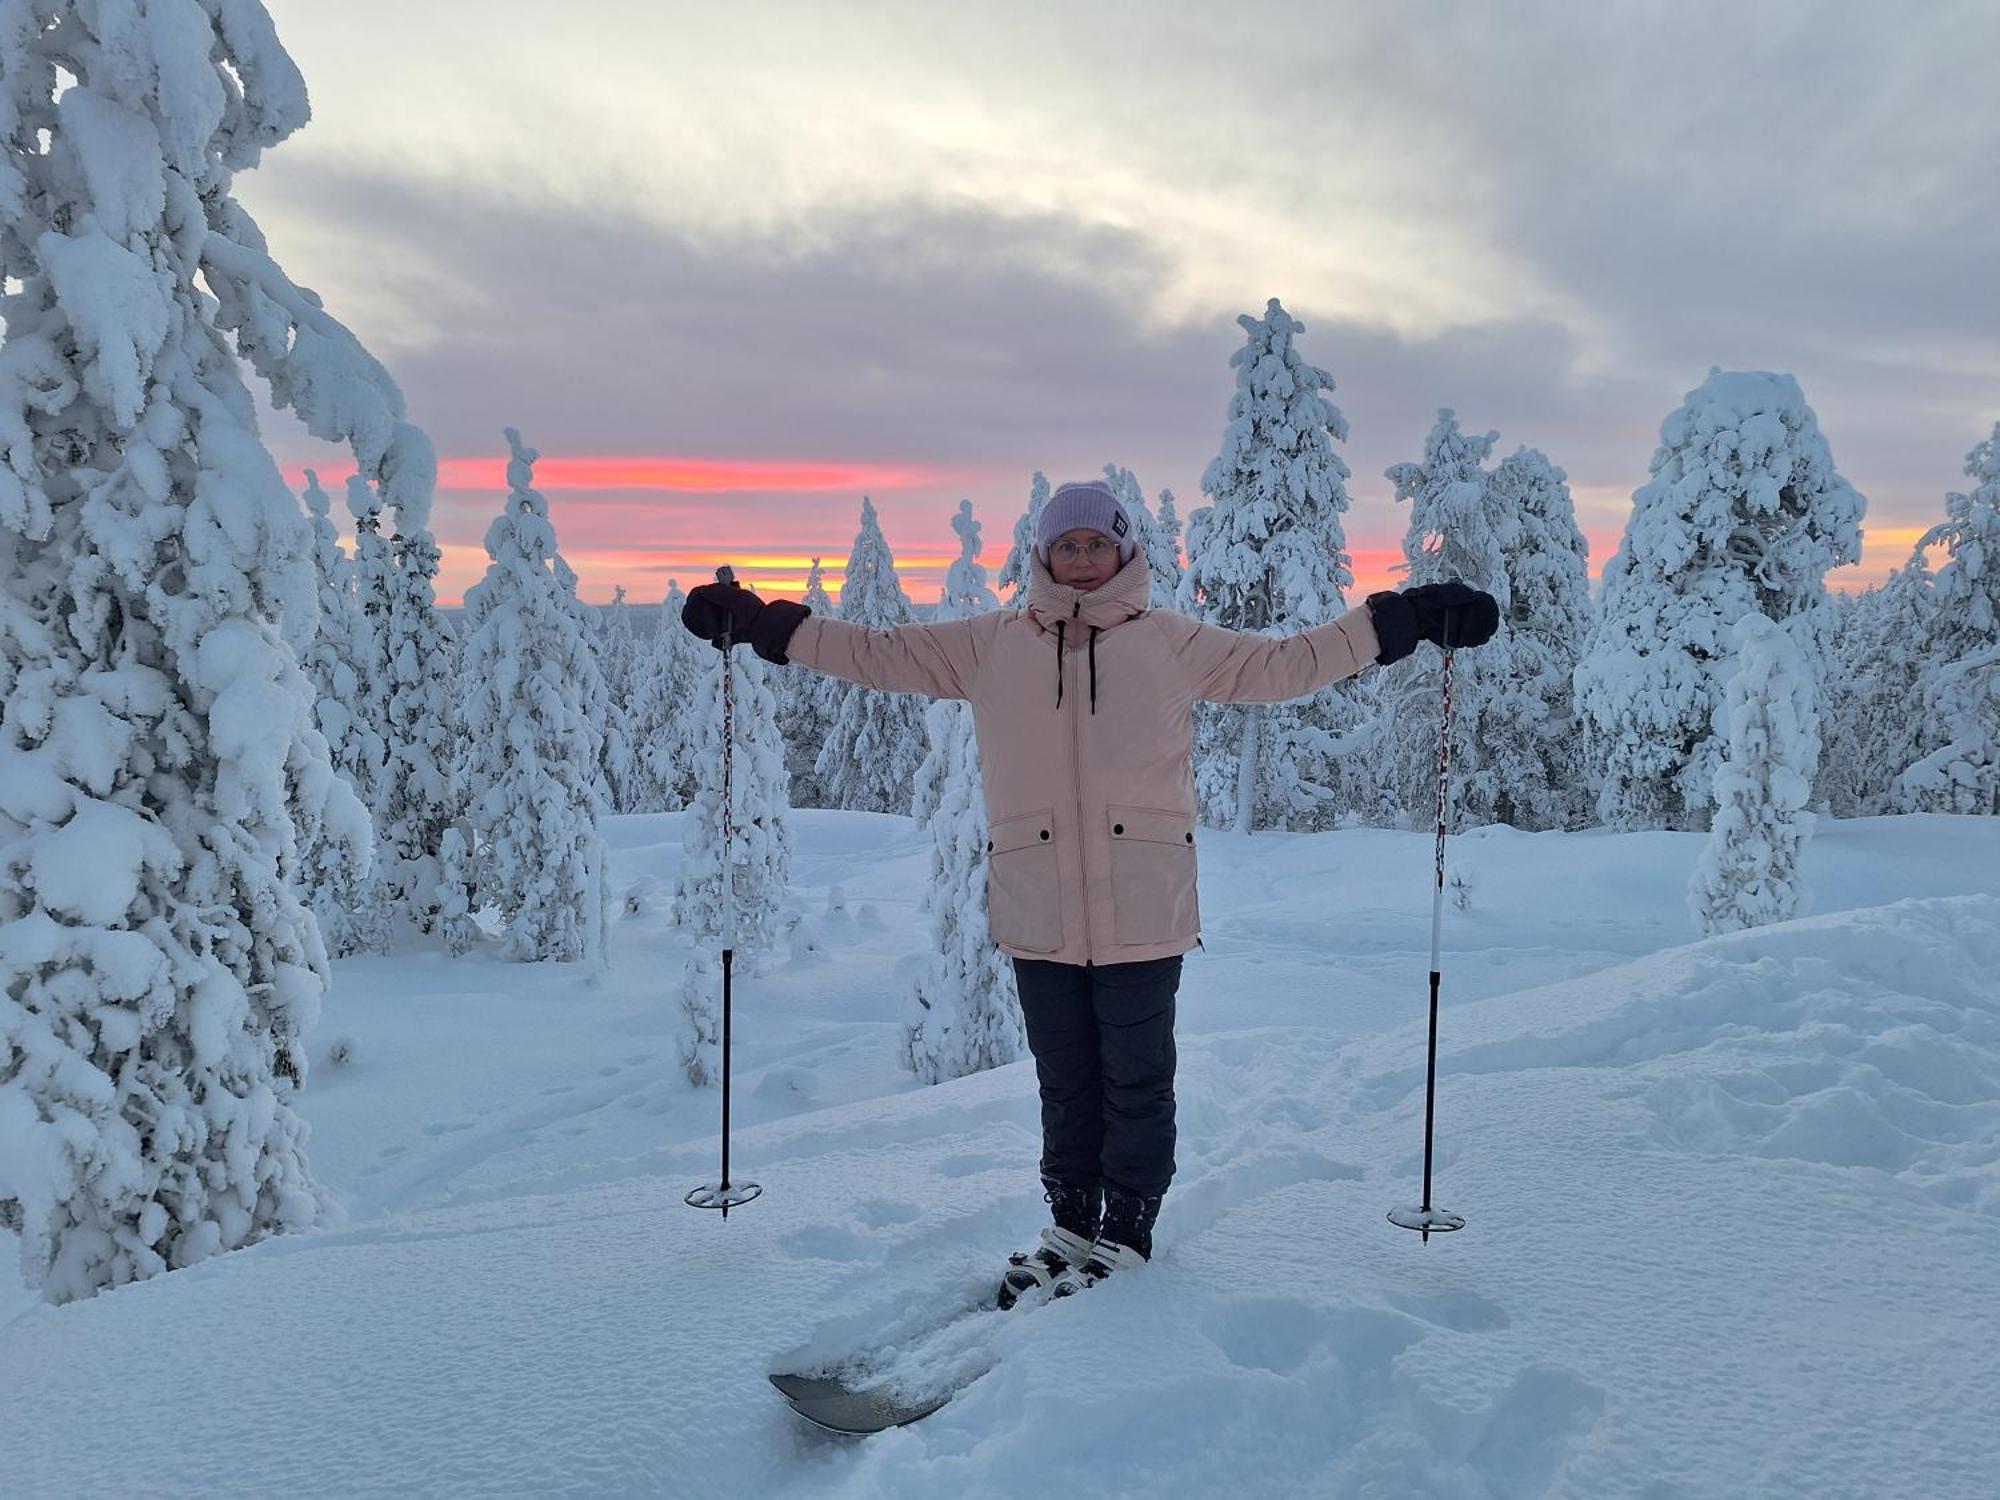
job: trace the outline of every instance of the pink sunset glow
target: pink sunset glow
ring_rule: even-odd
[[[607,603],[620,585],[634,603],[657,602],[675,579],[684,589],[709,579],[727,562],[745,584],[771,596],[800,597],[814,556],[821,558],[823,586],[837,597],[859,522],[861,496],[873,499],[907,594],[919,606],[934,603],[957,554],[948,520],[960,497],[971,497],[983,530],[981,561],[995,577],[1006,558],[1027,487],[1023,476],[972,469],[955,471],[885,461],[724,459],[681,455],[549,455],[536,462],[535,485],[548,502],[563,555],[579,576],[581,596],[591,604]],[[455,608],[488,565],[482,539],[507,490],[504,455],[453,456],[441,460],[433,526],[441,551],[438,602]],[[1356,494],[1346,526],[1355,580],[1349,599],[1401,585],[1403,510],[1364,490]],[[1853,592],[1877,584],[1904,561],[1924,528],[1906,525],[1867,527],[1862,565],[1830,574],[1830,586]],[[1595,579],[1620,542],[1626,498],[1578,494]],[[347,474],[321,465],[320,481],[331,496],[341,495]],[[286,481],[302,489],[306,464],[283,465]],[[1203,500],[1182,501],[1182,518]]]

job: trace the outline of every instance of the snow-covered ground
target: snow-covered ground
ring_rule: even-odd
[[[894,1034],[903,978],[921,951],[924,838],[903,819],[799,812],[795,894],[825,946],[739,985],[736,1168],[766,1191],[725,1223],[680,1201],[715,1172],[717,1098],[680,1080],[672,1038],[680,939],[656,910],[621,922],[601,988],[566,968],[436,956],[340,963],[313,1054],[352,1037],[353,1064],[318,1067],[305,1100],[316,1172],[345,1202],[347,1222],[56,1309],[0,1277],[0,1486],[8,1495],[609,1493],[788,1496],[1183,1495],[1990,1496],[2000,1459],[2000,821],[1923,817],[1823,823],[1805,855],[1808,918],[1698,943],[1684,901],[1700,835],[1468,833],[1450,847],[1469,905],[1447,911],[1437,1199],[1470,1224],[1426,1246],[1382,1217],[1418,1192],[1431,843],[1423,834],[1201,835],[1207,948],[1187,960],[1180,1016],[1181,1151],[1153,1266],[1080,1299],[1018,1316],[980,1316],[921,1348],[924,1366],[993,1367],[935,1418],[864,1442],[827,1437],[790,1414],[762,1377],[799,1353],[840,1355],[988,1296],[1000,1260],[1040,1224],[1035,1093],[1028,1063],[926,1090],[897,1072]],[[671,878],[680,858],[677,816],[617,819],[617,879]]]

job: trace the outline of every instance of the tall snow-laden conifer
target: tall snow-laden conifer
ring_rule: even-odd
[[[694,754],[692,738],[701,720],[695,690],[710,648],[680,623],[685,597],[676,579],[671,581],[656,630],[635,665],[630,720],[641,811],[675,811],[684,808],[693,794]]]
[[[356,610],[351,566],[330,519],[330,500],[310,468],[304,500],[311,527],[319,608],[317,630],[302,662],[315,697],[315,721],[326,739],[335,770],[346,780],[364,809],[371,804],[379,777],[382,750],[379,733],[358,714],[364,700],[356,660]],[[301,861],[306,885],[329,956],[338,957],[368,948],[365,915],[373,845],[372,822],[364,849],[357,850],[348,842],[321,836]]]
[[[913,779],[924,752],[924,699],[914,694],[890,693],[832,678],[828,731],[815,762],[816,777],[832,806],[853,810],[908,814]],[[863,499],[859,532],[844,577],[837,613],[840,619],[874,629],[891,628],[911,621],[911,611],[871,501]]]
[[[981,528],[973,516],[971,500],[962,500],[950,523],[961,542],[961,555],[949,566],[933,618],[934,622],[968,617],[999,608],[997,597],[986,583],[986,570],[977,560]],[[967,707],[961,700],[937,700],[927,705],[925,712],[927,750],[913,780],[911,814],[915,821],[928,822],[936,810],[943,785],[951,773],[951,756],[957,753],[958,723],[946,710]],[[930,897],[928,891],[921,905],[928,909]]]
[[[1818,788],[1836,817],[1875,816],[1892,811],[1897,778],[1918,758],[1923,731],[1923,667],[1932,630],[1932,583],[1926,550],[1920,545],[1902,569],[1849,603],[1842,620],[1821,721],[1825,749]]]
[[[2000,422],[1992,434],[1969,453],[1964,470],[1975,486],[1968,492],[1947,494],[1947,520],[1926,534],[1918,550],[1942,544],[1949,558],[1937,573],[1930,600],[1930,628],[1920,666],[1922,712],[1918,759],[1903,772],[1894,791],[1899,806],[1910,810],[1992,815],[2000,812]]]
[[[1247,341],[1230,359],[1238,375],[1220,451],[1202,476],[1202,488],[1212,502],[1188,518],[1188,565],[1180,581],[1178,604],[1186,614],[1230,629],[1280,635],[1319,625],[1342,614],[1353,579],[1343,528],[1349,470],[1332,445],[1347,438],[1347,421],[1331,400],[1332,376],[1301,358],[1294,340],[1305,329],[1271,298],[1264,318],[1238,317]],[[1370,731],[1355,685],[1338,684],[1305,701],[1277,704],[1197,706],[1195,755],[1197,792],[1205,822],[1249,832],[1253,827],[1324,828],[1356,805]]]
[[[1503,621],[1511,616],[1511,596],[1505,556],[1521,544],[1520,520],[1483,467],[1499,434],[1472,435],[1460,430],[1454,411],[1443,408],[1426,441],[1423,461],[1395,465],[1386,471],[1398,501],[1410,501],[1411,511],[1403,545],[1408,586],[1458,579],[1495,596]],[[1457,816],[1468,824],[1518,821],[1513,790],[1538,780],[1534,751],[1519,732],[1518,720],[1527,706],[1515,678],[1511,633],[1503,631],[1484,646],[1455,658],[1452,764]],[[1386,670],[1380,690],[1398,804],[1412,821],[1421,822],[1434,801],[1442,711],[1442,654],[1426,647]]]
[[[1813,412],[1790,374],[1714,371],[1663,424],[1648,483],[1640,488],[1619,549],[1605,569],[1598,622],[1576,674],[1577,706],[1590,740],[1602,822],[1620,829],[1705,827],[1723,745],[1717,717],[1732,663],[1731,629],[1746,613],[1761,613],[1785,629],[1799,647],[1817,687],[1827,674],[1831,632],[1825,576],[1831,567],[1858,561],[1864,500],[1839,474]]]
[[[592,638],[606,695],[602,739],[602,773],[611,811],[619,813],[639,812],[640,778],[636,764],[630,715],[631,691],[635,668],[636,639],[623,585],[615,587],[613,601],[599,611]]]
[[[1179,597],[1179,581],[1185,570],[1181,546],[1182,525],[1177,514],[1175,498],[1172,489],[1162,489],[1159,495],[1159,503],[1156,514],[1156,524],[1164,554],[1171,562],[1175,581],[1173,590],[1166,596],[1170,608]]]
[[[396,507],[396,531],[388,546],[393,563],[385,635],[388,680],[385,701],[387,762],[382,801],[377,808],[378,856],[377,897],[394,925],[428,935],[435,928],[439,906],[441,837],[462,809],[453,800],[451,767],[460,747],[454,718],[456,685],[453,674],[457,645],[436,605],[435,584],[441,553],[429,528],[429,506],[436,464],[430,460],[431,474],[413,500]]]
[[[719,940],[723,933],[722,883],[726,869],[735,895],[735,973],[753,972],[774,950],[782,904],[789,889],[792,855],[784,749],[777,730],[774,698],[768,685],[769,666],[744,644],[724,653],[702,643],[705,660],[691,710],[699,716],[694,765],[696,792],[683,824],[684,858],[673,901],[673,921],[688,931],[695,947],[681,980],[681,1058],[690,1081],[700,1087],[716,1081],[720,991]],[[725,849],[723,836],[724,671],[732,672],[730,799],[730,841]]]
[[[431,470],[428,442],[405,422],[397,388],[341,324],[273,262],[257,225],[232,195],[232,177],[307,120],[305,85],[255,0],[138,6],[129,0],[45,0],[0,9],[0,272],[7,281],[0,363],[0,1220],[20,1232],[25,1277],[53,1302],[73,1299],[314,1222],[325,1200],[309,1174],[295,1101],[328,968],[320,933],[299,896],[301,851],[326,833],[365,843],[364,811],[332,765],[300,659],[315,630],[315,583],[300,509],[259,438],[239,359],[321,440],[350,444],[359,469],[399,498]]]
[[[815,768],[817,757],[829,729],[836,704],[834,689],[839,680],[813,670],[782,674],[771,684],[779,705],[780,724],[786,752],[793,807],[824,807],[831,804],[819,784]],[[824,586],[821,557],[813,556],[802,602],[818,616],[832,615],[834,605]]]
[[[1107,484],[1125,507],[1133,520],[1138,548],[1146,555],[1152,580],[1150,602],[1152,607],[1171,610],[1177,601],[1182,568],[1175,547],[1175,540],[1164,532],[1148,506],[1141,486],[1130,470],[1108,462],[1103,470]]]
[[[381,498],[377,488],[358,472],[346,480],[346,502],[354,524],[354,549],[350,571],[353,600],[352,657],[357,677],[356,696],[349,709],[357,730],[352,759],[344,768],[370,816],[376,854],[367,877],[335,934],[340,943],[331,950],[337,957],[361,952],[385,955],[390,947],[393,908],[383,876],[380,853],[389,775],[388,711],[390,676],[388,653],[389,616],[395,588],[394,562],[388,538],[381,532]]]
[[[1573,683],[1576,663],[1595,622],[1588,577],[1588,544],[1577,525],[1565,474],[1536,449],[1522,448],[1498,465],[1489,481],[1494,514],[1513,519],[1516,539],[1503,554],[1510,605],[1505,627],[1511,671],[1486,727],[1517,742],[1514,748],[1494,758],[1517,778],[1498,789],[1512,825],[1537,830],[1579,828],[1594,819],[1595,806],[1587,785],[1587,765],[1575,716]]]
[[[1049,482],[1040,470],[1033,474],[1028,505],[1015,524],[1010,551],[995,582],[996,588],[1005,592],[1006,602],[1011,605],[1024,603],[1031,578],[1031,564],[1035,535],[1041,512],[1052,494]]]
[[[464,648],[457,719],[463,735],[458,796],[465,806],[471,890],[477,906],[496,908],[505,932],[503,956],[518,961],[586,959],[601,948],[606,852],[599,825],[606,810],[601,778],[602,734],[590,711],[592,695],[602,698],[595,647],[556,570],[559,554],[546,502],[532,484],[536,455],[508,428],[510,496],[484,538],[491,564],[466,595]],[[469,933],[462,925],[452,937],[461,948]]]
[[[1750,613],[1733,626],[1735,669],[1727,685],[1721,732],[1727,747],[1714,786],[1715,811],[1707,845],[1690,883],[1689,901],[1697,926],[1706,936],[1789,919],[1798,914],[1800,854],[1811,827],[1806,807],[1820,750],[1812,674],[1801,652],[1783,630],[1761,614]]]
[[[1025,1052],[1025,1037],[1011,961],[990,941],[986,908],[986,821],[983,785],[970,704],[940,699],[927,707],[929,753],[918,784],[936,789],[923,800],[931,844],[925,905],[930,913],[931,946],[904,1002],[902,1055],[905,1066],[924,1083],[936,1082],[1012,1062]],[[952,520],[961,542],[961,553],[948,570],[939,620],[967,618],[999,607],[979,560],[980,529],[966,500]]]

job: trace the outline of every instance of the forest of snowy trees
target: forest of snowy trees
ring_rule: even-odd
[[[682,986],[688,1078],[712,1082],[721,881],[732,880],[741,960],[752,974],[786,940],[792,806],[915,817],[930,834],[931,954],[907,993],[904,1064],[929,1083],[1022,1055],[1012,973],[986,937],[981,778],[968,711],[710,648],[680,627],[681,579],[653,615],[584,603],[558,545],[562,501],[543,498],[518,433],[485,542],[490,564],[457,613],[436,603],[435,454],[386,370],[278,261],[230,183],[307,119],[303,83],[256,3],[186,4],[143,28],[80,1],[39,6],[61,49],[18,27],[0,34],[5,346],[0,348],[0,1172],[0,1223],[20,1234],[28,1279],[62,1301],[314,1222],[321,1210],[291,1110],[331,958],[432,946],[512,960],[602,963],[609,911],[603,821],[614,814],[684,812],[685,859],[672,917],[698,941]],[[1564,469],[1531,446],[1495,463],[1498,440],[1441,409],[1420,450],[1382,476],[1406,513],[1405,582],[1461,578],[1500,601],[1503,633],[1456,664],[1455,825],[1708,831],[1690,902],[1711,931],[1792,915],[1811,814],[2000,813],[2000,423],[1965,459],[1968,484],[1887,582],[1843,600],[1828,575],[1859,560],[1864,508],[1792,375],[1715,369],[1671,414],[1596,595]],[[1301,345],[1306,328],[1273,298],[1217,380],[1218,441],[1189,515],[1114,460],[1102,472],[1134,518],[1155,604],[1238,630],[1289,635],[1353,606],[1347,421]],[[1240,832],[1425,825],[1434,798],[1441,657],[1428,650],[1297,703],[1200,707],[1195,778],[1204,822]],[[1023,604],[1034,521],[1051,485],[1024,467],[1025,506],[997,520],[1012,549],[989,581],[973,502],[941,507],[928,543],[957,542],[941,600],[913,607],[870,498],[834,591],[814,558],[806,604],[875,629]],[[352,456],[342,524],[316,473],[292,495],[254,420],[250,375],[268,401]],[[735,768],[726,846],[718,764],[728,734]]]

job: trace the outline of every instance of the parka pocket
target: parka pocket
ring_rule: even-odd
[[[1054,821],[1050,809],[1009,818],[991,826],[987,842],[989,934],[995,941],[1031,952],[1055,952],[1063,946],[1063,927]]]
[[[1121,944],[1153,943],[1195,938],[1199,924],[1193,815],[1179,811],[1114,805],[1106,809],[1111,848],[1111,876],[1116,938]]]

